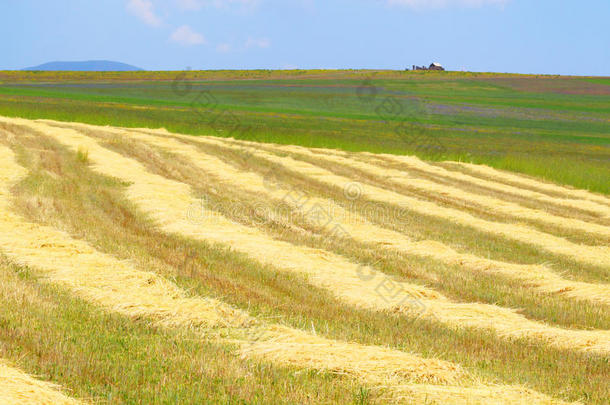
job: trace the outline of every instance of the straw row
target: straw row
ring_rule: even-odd
[[[312,284],[330,291],[339,299],[349,304],[363,308],[396,312],[433,319],[452,327],[470,327],[496,331],[499,336],[509,339],[530,338],[561,349],[578,350],[603,354],[610,353],[610,332],[597,330],[589,331],[563,329],[530,320],[512,310],[488,304],[451,302],[436,291],[417,285],[397,281],[371,268],[350,262],[344,258],[324,250],[304,247],[273,239],[257,229],[233,222],[218,213],[208,213],[194,220],[184,214],[189,211],[190,188],[186,184],[173,181],[149,172],[138,162],[101,147],[91,138],[70,129],[60,129],[42,124],[30,124],[74,149],[87,149],[95,170],[133,184],[127,190],[128,198],[157,221],[164,231],[210,242],[221,243],[245,254],[262,264],[272,265],[279,270],[305,274]]]
[[[316,148],[307,148],[306,151],[318,154],[338,156],[346,158],[350,157],[377,164],[397,163],[409,169],[417,170],[441,179],[455,180],[500,192],[540,202],[547,203],[568,208],[581,210],[593,215],[605,218],[610,218],[610,207],[590,200],[575,198],[550,196],[540,192],[478,177],[455,170],[450,170],[444,167],[426,162],[416,156],[406,155],[378,154],[367,152],[348,153],[340,150]]]
[[[10,203],[9,188],[23,177],[25,171],[16,164],[12,150],[2,146],[0,150],[0,214],[1,226],[11,231],[29,230],[0,239],[0,249],[15,261],[42,270],[48,281],[66,286],[83,298],[111,310],[136,318],[151,318],[165,326],[192,326],[204,332],[207,327],[225,327],[225,333],[235,336],[225,341],[237,344],[242,355],[247,358],[258,358],[276,363],[345,374],[367,384],[387,390],[390,397],[404,395],[406,386],[416,398],[430,394],[429,398],[450,403],[487,403],[494,398],[504,398],[503,403],[525,402],[547,404],[562,402],[518,386],[489,386],[477,382],[458,366],[441,360],[429,359],[391,349],[330,340],[279,325],[262,325],[243,313],[212,299],[186,298],[184,292],[170,282],[152,273],[137,270],[127,263],[97,251],[84,242],[72,239],[66,234],[55,229],[26,222],[8,209]],[[23,397],[25,403],[31,403],[37,399],[43,387],[39,386],[34,392],[28,391],[31,381],[18,381],[24,376],[7,373],[4,368],[0,368],[0,383],[5,375],[9,384],[0,384],[0,389],[16,396],[14,403]],[[465,399],[463,385],[472,391],[472,395]],[[39,403],[66,403],[58,396],[56,401]],[[421,382],[422,390],[417,389]]]
[[[592,246],[575,243],[563,238],[533,229],[524,225],[494,222],[480,218],[453,208],[444,207],[429,201],[404,195],[378,187],[360,183],[359,187],[362,192],[361,198],[382,203],[388,203],[422,215],[436,217],[476,229],[483,232],[496,235],[537,247],[548,252],[560,255],[585,264],[606,267],[610,266],[610,248],[606,246]],[[338,175],[333,172],[311,164],[295,159],[286,160],[278,156],[268,155],[266,160],[273,160],[291,170],[333,187],[344,187],[354,181],[346,177]],[[208,138],[194,137],[199,142],[215,142],[222,145],[232,145],[248,149],[250,153],[265,158],[252,142],[229,140],[218,138]],[[282,152],[284,147],[276,146],[277,150]]]
[[[538,192],[466,174],[462,172],[449,170],[439,166],[428,163],[414,156],[409,156],[399,155],[360,153],[363,157],[375,159],[379,161],[387,161],[399,163],[410,168],[422,171],[440,178],[462,181],[466,183],[475,185],[499,192],[511,194],[520,197],[544,203],[547,203],[568,208],[582,210],[606,218],[610,218],[610,207],[599,203],[583,199],[554,197]],[[317,152],[323,150],[311,149]]]
[[[323,156],[330,156],[335,157],[346,165],[364,162],[378,166],[376,170],[380,167],[392,173],[391,175],[385,174],[385,178],[397,179],[402,178],[410,180],[409,185],[416,187],[420,186],[419,181],[426,185],[430,180],[410,176],[408,172],[388,168],[386,163],[397,163],[409,170],[417,170],[433,176],[432,181],[436,179],[455,180],[492,190],[527,198],[531,200],[584,211],[597,217],[610,218],[610,207],[587,200],[568,198],[552,197],[542,193],[480,178],[466,174],[462,172],[449,170],[443,167],[428,163],[415,156],[376,154],[365,152],[350,154],[346,152],[335,150],[331,151],[319,148],[298,148],[298,152],[316,157]],[[469,192],[471,198],[466,198],[462,195],[464,186],[450,186],[443,194],[471,202],[478,203],[472,196],[478,196],[485,192]],[[529,219],[545,221],[543,219],[521,211],[525,207],[512,203],[516,211],[512,213],[505,210],[505,214],[515,214]],[[503,205],[507,202],[495,197],[494,203]],[[567,226],[567,228],[582,229],[582,225],[576,224]],[[585,224],[594,223],[595,219],[588,221],[579,221]],[[602,234],[608,234],[608,227],[603,227]],[[359,169],[366,171],[371,168],[362,165]],[[557,225],[558,220],[553,220],[549,223]],[[445,183],[437,183],[447,187]],[[539,211],[535,208],[530,211]],[[590,232],[589,228],[583,230]]]
[[[606,237],[610,237],[610,227],[594,223],[582,221],[577,219],[561,217],[543,211],[530,208],[496,198],[465,191],[459,188],[444,184],[437,183],[429,180],[413,177],[403,171],[382,167],[341,156],[315,153],[305,148],[296,146],[281,146],[282,151],[304,154],[315,157],[317,159],[336,164],[337,163],[378,177],[395,184],[427,193],[433,193],[440,196],[447,197],[483,207],[489,212],[510,216],[516,219],[526,219],[551,225],[560,228],[594,234]]]
[[[486,165],[475,164],[460,162],[446,162],[458,165],[466,169],[470,172],[488,179],[492,179],[496,181],[530,188],[540,192],[559,194],[567,198],[582,199],[596,202],[610,208],[610,198],[596,194],[587,190],[569,188],[567,187],[541,181],[525,176],[516,174],[506,171],[495,169]]]
[[[215,156],[168,137],[155,136],[133,131],[127,131],[116,129],[106,129],[114,134],[135,138],[188,158],[198,169],[211,176],[221,183],[237,189],[242,189],[268,197],[278,203],[284,203],[303,214],[304,219],[316,224],[314,215],[317,209],[323,207],[329,222],[323,226],[325,230],[332,230],[337,224],[350,237],[360,242],[392,249],[411,255],[434,258],[450,265],[459,265],[472,270],[501,274],[507,277],[525,281],[527,286],[535,288],[542,292],[561,294],[571,298],[610,305],[610,286],[603,284],[595,284],[564,279],[544,265],[526,265],[503,262],[479,257],[471,254],[461,253],[442,243],[434,241],[413,241],[401,233],[378,226],[355,213],[345,211],[344,207],[333,202],[333,200],[308,196],[297,201],[289,197],[295,191],[276,184],[272,187],[266,186],[264,177],[256,173],[239,170]]]
[[[61,283],[77,291],[81,297],[106,307],[115,312],[134,317],[148,316],[157,318],[158,322],[165,325],[178,324],[185,324],[211,327],[233,325],[241,325],[248,320],[245,316],[213,299],[189,298],[172,283],[151,272],[136,271],[130,264],[99,252],[85,242],[73,239],[68,235],[53,228],[39,225],[25,221],[19,216],[10,212],[10,201],[7,188],[21,179],[27,172],[15,163],[12,151],[4,146],[0,146],[0,180],[2,187],[0,194],[0,227],[3,231],[0,235],[0,248],[13,262],[45,270],[46,277],[54,282]]]
[[[349,364],[361,373],[365,370],[372,370],[367,377],[359,380],[366,382],[381,392],[383,399],[390,403],[413,403],[417,404],[432,403],[472,405],[477,404],[493,405],[510,404],[558,404],[562,402],[520,386],[490,385],[479,383],[464,384],[467,377],[461,369],[450,369],[450,363],[445,362],[436,366],[437,371],[445,368],[445,377],[459,378],[461,372],[463,377],[455,383],[444,380],[436,381],[439,371],[433,375],[418,362],[408,361],[391,356],[392,350],[382,349],[376,353],[380,360],[373,355],[363,358],[358,358],[358,352],[353,350],[350,344],[326,344],[324,339],[317,345],[316,356],[303,356],[304,346],[302,332],[292,333],[278,333],[282,339],[262,341],[241,349],[242,355],[262,358],[290,366],[302,367],[306,365],[311,368],[330,371],[342,374],[351,374],[349,369],[345,369],[345,364]],[[399,383],[412,375],[419,375],[418,383]],[[298,361],[290,360],[298,357]]]
[[[18,369],[7,365],[4,361],[0,360],[0,404],[13,405],[73,405],[84,404],[84,402],[66,396],[58,385],[36,379]]]
[[[48,281],[66,286],[83,298],[113,311],[135,318],[150,318],[167,327],[184,326],[203,329],[218,328],[234,329],[239,337],[233,341],[254,353],[259,353],[255,345],[271,344],[284,352],[281,341],[297,341],[303,345],[301,356],[315,359],[317,352],[334,346],[347,348],[359,358],[352,363],[370,361],[370,370],[379,369],[373,373],[381,379],[383,367],[387,369],[386,374],[392,373],[401,374],[403,382],[413,381],[432,382],[456,382],[462,375],[462,371],[458,366],[435,359],[425,359],[405,353],[377,347],[343,343],[317,337],[285,327],[270,325],[266,327],[244,313],[214,299],[198,297],[187,298],[185,292],[172,283],[154,273],[141,271],[130,264],[98,251],[86,243],[53,228],[28,222],[9,211],[8,188],[24,176],[25,171],[15,163],[13,153],[7,148],[0,145],[0,226],[8,231],[0,235],[0,248],[14,262],[41,270]],[[285,360],[298,363],[300,358],[296,355]],[[344,362],[344,369],[355,370],[359,369]],[[251,327],[255,333],[243,332]],[[384,358],[391,360],[390,364],[384,363]]]

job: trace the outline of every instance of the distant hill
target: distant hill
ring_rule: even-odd
[[[134,66],[119,62],[100,60],[93,60],[91,61],[57,61],[45,63],[37,66],[21,69],[28,71],[141,71],[142,69]]]

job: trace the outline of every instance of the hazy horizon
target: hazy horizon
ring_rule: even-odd
[[[18,2],[4,2],[0,7],[6,21],[0,29],[9,41],[3,41],[0,50],[3,55],[0,70],[17,70],[54,61],[76,61],[107,60],[129,64],[147,70],[182,70],[188,67],[194,70],[309,69],[387,69],[400,70],[438,61],[449,70],[482,72],[610,76],[610,33],[605,20],[610,14],[610,2],[599,0],[588,2],[586,7],[569,1],[481,0],[367,0],[322,2],[317,0],[301,0],[288,3],[274,0],[115,0],[82,4],[75,0],[51,2],[25,0]]]

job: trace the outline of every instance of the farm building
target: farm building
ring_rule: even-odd
[[[433,63],[428,66],[430,67],[422,66],[418,66],[414,65],[412,66],[413,70],[433,70],[442,71],[446,70],[442,67],[442,65],[436,62],[433,62]]]

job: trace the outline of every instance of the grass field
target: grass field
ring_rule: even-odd
[[[606,78],[589,78],[448,72],[346,71],[323,71],[251,71],[95,73],[83,72],[0,72],[0,111],[1,115],[86,122],[91,124],[157,128],[162,127],[174,132],[203,135],[212,134],[262,141],[358,151],[393,153],[414,153],[424,158],[462,160],[525,173],[557,182],[604,193],[610,192],[607,180],[610,176],[609,146],[610,87]]]
[[[0,72],[0,351],[0,398],[11,403],[230,403],[605,404],[610,396],[610,232],[609,91],[604,79],[455,73],[328,71],[215,72],[141,72],[117,74]]]

